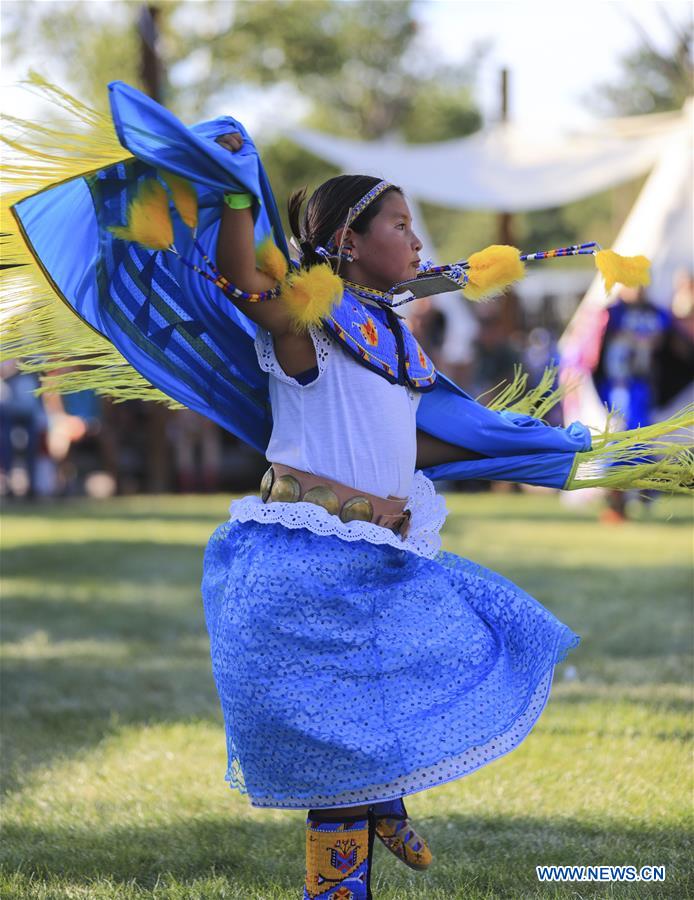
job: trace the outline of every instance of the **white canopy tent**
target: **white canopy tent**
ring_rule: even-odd
[[[468,137],[439,143],[408,145],[393,137],[371,142],[351,140],[306,129],[294,129],[289,135],[300,145],[344,170],[385,177],[401,186],[413,202],[415,218],[419,218],[416,201],[427,201],[452,208],[518,212],[559,206],[619,184],[653,170],[612,248],[626,255],[645,254],[653,261],[651,298],[662,305],[670,302],[673,275],[678,268],[692,269],[692,146],[694,103],[690,100],[681,111],[600,121],[594,128],[561,135],[506,123],[491,125]],[[599,278],[595,277],[559,345],[577,373],[586,372],[585,357],[588,345],[597,340],[598,311],[609,303]],[[586,389],[577,392],[584,420],[598,425],[600,407],[589,380],[585,379]],[[466,306],[455,302],[456,295],[443,295],[451,299],[437,298],[449,315],[465,315]]]
[[[529,211],[562,205],[639,176],[649,170],[661,156],[673,132],[682,129],[682,113],[667,113],[626,119],[603,120],[594,130],[561,135],[551,131],[543,132],[508,123],[497,123],[465,138],[428,144],[406,144],[394,137],[368,142],[346,139],[307,129],[294,129],[289,136],[303,147],[347,172],[377,175],[402,186],[409,196],[452,208],[496,210],[502,212]]]

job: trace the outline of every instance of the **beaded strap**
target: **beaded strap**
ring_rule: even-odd
[[[211,273],[206,272],[194,263],[179,254],[178,257],[182,263],[211,282],[217,287],[222,290],[225,295],[231,298],[245,300],[251,302],[261,302],[277,298],[281,291],[280,283],[274,288],[258,293],[252,293],[244,291],[230,282],[221,274],[196,238],[194,238],[194,246],[205,262]],[[172,247],[173,252],[178,252]]]
[[[593,255],[602,248],[594,241],[571,246],[530,253],[521,254],[519,259],[523,262],[579,255]],[[468,261],[461,260],[453,264],[446,264],[434,267],[431,260],[426,260],[421,265],[417,277],[438,274],[445,274],[449,275],[457,280],[469,267]]]

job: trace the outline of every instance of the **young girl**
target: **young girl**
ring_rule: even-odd
[[[41,272],[15,286],[6,327],[8,354],[23,350],[36,370],[81,362],[54,377],[63,391],[94,383],[115,396],[152,396],[152,385],[264,450],[269,464],[257,495],[232,502],[230,520],[216,530],[206,552],[202,587],[213,669],[225,719],[229,762],[227,778],[259,808],[307,809],[305,898],[368,899],[375,836],[409,867],[425,870],[433,859],[427,843],[410,822],[403,797],[467,774],[515,748],[532,729],[548,698],[554,668],[579,638],[531,597],[502,577],[440,548],[446,506],[428,477],[502,478],[568,488],[597,483],[644,487],[654,464],[644,460],[644,438],[668,433],[680,420],[647,435],[616,436],[618,452],[593,449],[586,427],[552,428],[527,415],[484,409],[436,370],[395,311],[393,286],[416,277],[421,247],[399,187],[367,176],[341,176],[318,187],[302,215],[303,193],[290,200],[290,221],[301,250],[302,271],[287,274],[288,255],[270,188],[252,142],[240,124],[229,117],[187,129],[166,111],[127,85],[110,85],[113,118],[120,143],[134,155],[126,161],[103,120],[72,100],[68,105],[99,132],[91,160],[69,169],[63,156],[42,152],[46,190],[28,194],[11,208],[17,225],[7,260],[40,264]],[[659,485],[680,490],[691,477],[683,459],[673,450]],[[614,465],[597,479],[595,465],[605,457]],[[91,329],[68,317],[67,306]]]
[[[425,869],[433,858],[426,841],[409,822],[402,796],[461,776],[510,750],[525,737],[546,702],[553,667],[579,639],[568,628],[510,582],[452,554],[438,551],[438,540],[425,548],[403,534],[402,517],[418,469],[480,456],[417,430],[416,414],[421,394],[368,368],[319,327],[300,333],[280,300],[257,303],[236,300],[236,305],[260,326],[255,343],[261,367],[270,374],[273,431],[266,454],[270,467],[261,498],[247,497],[232,504],[230,521],[217,530],[207,550],[203,589],[214,671],[225,717],[232,779],[240,768],[253,805],[287,808],[308,807],[306,897],[368,897],[373,833],[412,868]],[[301,247],[303,265],[325,264],[324,247],[340,248],[333,258],[355,292],[361,287],[378,292],[417,276],[421,246],[401,189],[364,175],[333,178],[314,191],[301,220],[302,191],[289,200],[290,223]],[[248,293],[272,290],[276,282],[256,269],[251,198],[235,195],[223,212],[216,258],[222,274]],[[422,487],[411,509],[413,530],[420,519],[443,521],[442,500]],[[376,525],[344,514],[360,500],[389,510]],[[239,133],[218,139],[234,153],[243,145]]]

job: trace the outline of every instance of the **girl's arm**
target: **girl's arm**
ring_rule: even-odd
[[[448,443],[417,428],[416,437],[417,443],[416,468],[421,469],[445,463],[467,460],[472,460],[484,458],[481,454],[453,444]]]
[[[251,208],[241,209],[231,209],[224,203],[217,245],[216,262],[218,270],[230,282],[248,293],[258,293],[274,288],[277,283],[270,277],[256,268],[253,215]],[[255,302],[234,298],[233,304],[249,318],[271,333],[275,337],[281,337],[291,332],[291,322],[288,312],[277,299]],[[236,152],[242,147],[243,139],[239,133],[235,132],[217,137],[218,143],[231,152]]]
[[[256,268],[253,218],[251,209],[231,209],[225,204],[223,210],[218,239],[216,261],[218,269],[227,280],[246,292],[257,293],[274,288],[277,284],[272,278]],[[235,306],[249,318],[271,333],[274,337],[282,337],[291,331],[291,320],[285,307],[276,299],[254,302],[237,298],[230,298]]]
[[[275,287],[275,282],[270,276],[258,270],[256,264],[253,217],[251,208],[241,209],[232,209],[225,203],[223,208],[217,245],[217,267],[223,276],[230,282],[248,293],[259,293]],[[287,375],[293,376],[316,365],[316,353],[311,337],[307,334],[297,332],[286,308],[278,299],[274,299],[254,302],[235,298],[231,301],[244,315],[272,334],[278,361]],[[242,147],[243,139],[239,133],[235,132],[218,137],[217,142],[231,152],[236,152]]]
[[[253,219],[251,209],[231,209],[225,203],[221,221],[217,251],[217,268],[233,284],[250,293],[258,293],[275,287],[276,281],[256,268]],[[313,343],[309,334],[297,334],[287,311],[278,298],[254,302],[236,298],[230,298],[236,307],[250,319],[269,332],[274,337],[274,346],[278,361],[286,374],[292,376],[316,366],[316,355]]]

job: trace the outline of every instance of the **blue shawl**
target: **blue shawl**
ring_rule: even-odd
[[[189,179],[197,189],[199,208],[198,238],[209,256],[214,259],[223,192],[248,192],[256,197],[255,243],[270,236],[290,259],[275,199],[255,145],[241,123],[228,116],[188,128],[156,102],[121,81],[109,84],[112,117],[120,143],[132,154],[132,158],[71,179],[19,201],[12,209],[25,241],[57,293],[82,320],[107,339],[147,381],[172,398],[211,419],[264,453],[272,427],[267,374],[260,370],[253,345],[257,326],[239,311],[218,289],[182,264],[173,253],[154,252],[113,237],[107,227],[124,223],[127,206],[142,179],[154,176],[158,168]],[[577,421],[567,428],[551,427],[530,416],[485,408],[439,371],[433,388],[421,396],[416,427],[437,438],[485,456],[482,460],[450,462],[423,470],[432,479],[497,479],[564,488],[572,471],[576,453],[591,449],[589,429]],[[245,137],[242,149],[233,155],[215,142],[216,136],[237,130]],[[175,234],[175,244],[184,256],[194,257],[189,231],[179,221]]]

